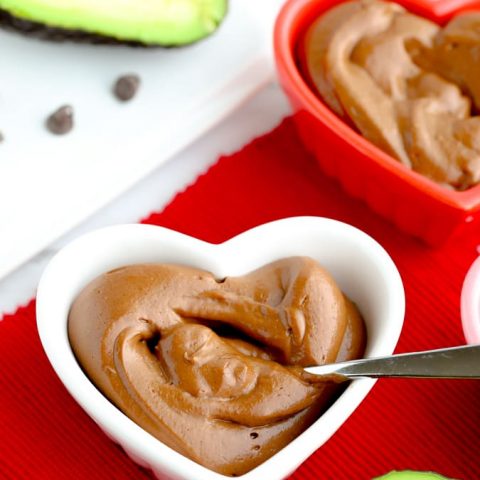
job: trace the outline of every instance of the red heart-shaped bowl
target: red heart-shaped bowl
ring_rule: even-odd
[[[276,21],[274,36],[274,48],[277,68],[281,85],[289,98],[295,112],[294,118],[300,135],[306,147],[313,153],[326,174],[339,180],[345,190],[353,196],[363,200],[376,212],[393,222],[402,230],[422,238],[431,245],[441,244],[455,231],[465,224],[473,221],[480,213],[480,184],[465,191],[449,190],[406,167],[363,137],[334,114],[311,89],[301,72],[298,51],[300,41],[306,29],[320,15],[340,2],[333,0],[288,0],[282,9]],[[441,24],[457,13],[468,10],[480,10],[480,1],[468,0],[398,0],[397,2],[408,10]]]

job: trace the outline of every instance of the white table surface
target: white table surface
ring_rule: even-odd
[[[118,196],[219,123],[243,102],[273,79],[272,29],[281,0],[230,0],[228,16],[215,34],[191,46],[179,49],[133,49],[123,46],[98,46],[34,41],[30,38],[0,30],[0,128],[6,137],[0,150],[0,278],[4,276]],[[49,133],[44,127],[45,115],[64,103],[71,103],[75,113],[75,127],[71,133],[60,138]],[[108,92],[114,79],[126,72],[137,72],[143,81],[135,101],[121,104]]]
[[[153,211],[160,211],[175,195],[193,182],[200,174],[204,172],[223,154],[233,153],[254,138],[274,128],[282,119],[290,113],[290,109],[285,98],[278,85],[272,84],[262,90],[223,122],[165,164],[157,168],[153,173],[108,205],[100,210],[86,221],[52,244],[39,254],[0,281],[0,315],[14,312],[18,306],[25,304],[33,297],[41,274],[47,263],[60,248],[83,233],[102,227],[115,224],[137,222]]]

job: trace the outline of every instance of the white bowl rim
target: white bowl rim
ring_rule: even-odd
[[[171,449],[153,437],[126,416],[101,394],[85,375],[73,356],[66,333],[68,313],[60,318],[55,318],[55,303],[57,287],[62,280],[62,265],[75,257],[83,249],[129,235],[146,239],[158,238],[184,249],[195,247],[204,257],[219,257],[224,260],[238,250],[242,244],[277,235],[293,235],[300,231],[305,235],[311,231],[322,231],[356,243],[359,249],[369,253],[384,277],[391,299],[389,310],[392,323],[389,336],[379,345],[374,346],[375,356],[391,354],[396,346],[403,324],[405,308],[405,296],[401,278],[391,258],[381,245],[365,233],[350,225],[331,219],[319,217],[293,217],[263,224],[238,235],[220,244],[211,244],[160,226],[135,224],[106,227],[81,236],[62,249],[51,261],[45,270],[38,287],[37,300],[37,324],[42,345],[56,373],[72,396],[108,435],[121,445],[135,461],[157,472],[163,472],[176,478],[202,480],[226,480],[232,478],[207,469]],[[284,478],[329,439],[364,399],[375,383],[374,379],[361,379],[351,383],[329,409],[307,430],[275,455],[251,471],[236,478],[244,480],[258,480]],[[63,332],[57,332],[51,327],[52,321],[62,326]],[[313,427],[320,423],[323,429],[318,428],[312,437]],[[223,277],[229,272],[215,272]],[[297,459],[292,463],[292,456]]]
[[[480,344],[480,257],[477,257],[470,267],[464,280],[461,293],[461,317],[463,330],[466,341],[470,344]]]

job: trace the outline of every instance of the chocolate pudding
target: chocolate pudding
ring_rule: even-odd
[[[319,17],[306,32],[304,46],[306,68],[313,87],[332,110],[369,140],[409,168],[447,187],[464,190],[480,182],[480,117],[475,115],[480,103],[480,56],[480,13],[465,13],[453,19],[444,27],[409,12],[396,3],[372,0],[341,3]]]
[[[72,348],[84,371],[101,392],[131,419],[171,448],[200,464],[222,474],[236,476],[246,473],[276,453],[314,422],[342,390],[340,386],[305,373],[302,367],[358,358],[363,355],[366,337],[364,323],[355,305],[342,293],[329,273],[311,258],[293,257],[274,262],[244,276],[219,279],[205,271],[178,265],[150,264],[128,266],[103,274],[88,285],[74,301],[69,315],[68,332]]]

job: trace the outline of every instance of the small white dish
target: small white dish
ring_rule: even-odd
[[[461,313],[462,325],[465,338],[468,344],[480,344],[480,257],[478,257],[472,264],[468,271],[463,284],[461,294]]]
[[[42,344],[54,369],[70,393],[111,439],[119,443],[136,463],[153,470],[161,479],[170,478],[188,480],[224,480],[231,478],[210,471],[169,448],[142,429],[110,403],[87,378],[77,363],[70,346],[67,334],[68,313],[73,300],[86,284],[102,273],[124,265],[149,262],[179,263],[211,271],[217,277],[241,275],[277,259],[296,255],[309,256],[320,262],[334,277],[341,288],[358,306],[366,322],[368,338],[366,357],[386,355],[393,353],[403,324],[405,305],[404,291],[400,276],[392,260],[381,246],[370,237],[356,228],[334,220],[314,217],[298,217],[273,222],[254,228],[220,245],[213,245],[161,227],[141,225],[129,225],[110,227],[85,235],[70,244],[57,254],[46,269],[39,285],[37,299],[37,324]],[[330,408],[307,430],[274,456],[250,472],[238,478],[245,480],[278,480],[286,477],[331,437],[363,400],[375,383],[371,378],[352,382]]]

